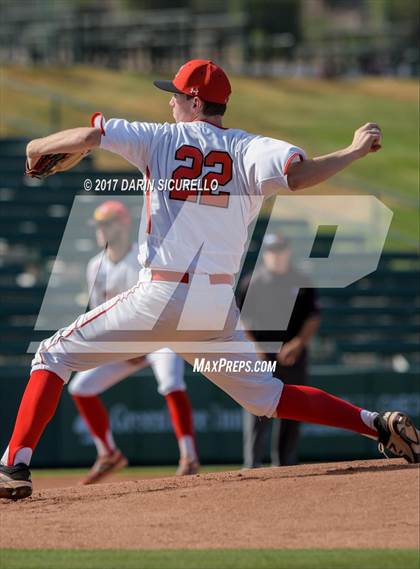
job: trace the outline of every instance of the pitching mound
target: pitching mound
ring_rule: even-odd
[[[0,548],[118,548],[122,549],[205,548],[417,548],[419,544],[419,469],[398,460],[376,460],[323,464],[199,475],[183,478],[165,478],[118,482],[86,487],[81,486],[35,490],[31,498],[21,502],[0,501],[1,515]]]

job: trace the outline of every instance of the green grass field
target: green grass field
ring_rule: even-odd
[[[163,550],[159,551],[145,550],[130,550],[126,551],[112,550],[4,550],[0,552],[0,566],[4,569],[152,569],[355,569],[419,569],[419,551],[411,550],[262,550],[233,550]]]
[[[331,183],[318,187],[315,191],[375,194],[391,208],[395,213],[387,248],[412,248],[417,246],[418,238],[419,179],[418,85],[416,80],[376,78],[334,81],[299,79],[263,79],[232,77],[233,91],[225,122],[226,126],[242,128],[250,131],[288,140],[302,146],[310,156],[327,153],[350,144],[354,129],[368,121],[376,121],[383,127],[383,148],[380,152],[356,163],[347,171],[335,177]],[[106,116],[120,116],[131,119],[157,121],[173,120],[168,107],[169,96],[153,87],[151,77],[132,72],[120,72],[80,66],[71,68],[2,68],[2,109],[0,127],[0,135],[23,134],[29,136],[51,132],[51,94],[59,101],[61,119],[58,127],[63,128],[87,123],[91,110],[102,110]],[[99,166],[109,168],[127,164],[107,153],[98,153],[97,159]]]

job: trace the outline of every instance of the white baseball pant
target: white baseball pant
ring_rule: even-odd
[[[193,363],[196,356],[205,357],[210,363],[219,361],[221,357],[237,362],[245,361],[252,366],[259,359],[254,344],[247,340],[243,331],[236,328],[239,317],[231,285],[210,284],[208,275],[195,275],[190,284],[151,280],[151,270],[143,269],[139,281],[135,286],[78,318],[69,326],[60,330],[41,343],[32,363],[32,370],[45,369],[53,371],[67,383],[73,371],[83,371],[113,362],[124,361],[167,347],[176,352],[188,362]],[[250,412],[259,416],[273,416],[281,395],[283,383],[269,372],[255,371],[248,373],[225,369],[218,372],[204,370],[204,375]],[[195,345],[199,342],[201,354],[191,353],[190,346]],[[242,351],[237,353],[233,347],[241,341]],[[220,333],[221,315],[226,320],[224,328]],[[179,321],[183,326],[182,332],[176,331]]]

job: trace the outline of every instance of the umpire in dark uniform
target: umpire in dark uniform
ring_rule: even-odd
[[[305,276],[294,268],[291,262],[291,249],[286,239],[279,235],[267,234],[263,243],[263,265],[251,275],[244,278],[237,289],[237,302],[241,309],[246,296],[246,309],[242,314],[244,325],[250,338],[255,341],[260,350],[261,357],[276,363],[276,368],[273,374],[285,383],[296,384],[306,384],[308,379],[307,364],[307,346],[319,327],[320,319],[315,291]],[[271,456],[272,464],[277,466],[298,464],[297,452],[300,427],[300,423],[290,420],[273,421],[265,417],[256,417],[244,411],[244,467],[255,468],[262,465],[265,437],[272,421]],[[293,309],[289,323],[284,321],[294,303]],[[270,326],[270,330],[264,330],[264,325],[268,322],[277,324]]]

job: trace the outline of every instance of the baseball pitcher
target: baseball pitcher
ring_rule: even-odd
[[[276,417],[343,428],[377,440],[381,448],[412,462],[420,462],[420,433],[406,415],[397,411],[381,413],[360,408],[315,387],[285,384],[270,373],[260,371],[255,345],[247,339],[239,323],[239,313],[233,294],[234,275],[239,269],[250,222],[259,211],[263,199],[285,188],[294,191],[316,185],[371,153],[381,149],[381,128],[375,123],[367,123],[356,130],[352,142],[346,147],[324,156],[309,158],[301,148],[287,142],[249,133],[239,129],[223,127],[222,120],[231,92],[230,82],[224,71],[210,60],[192,60],[182,66],[172,81],[155,81],[157,87],[171,93],[170,105],[175,122],[162,124],[109,119],[96,115],[93,127],[70,129],[30,142],[27,148],[28,168],[32,170],[44,155],[80,153],[97,147],[119,154],[143,172],[149,183],[139,236],[139,259],[142,267],[137,284],[127,291],[100,305],[41,343],[32,363],[31,375],[20,405],[11,439],[3,455],[0,470],[0,497],[15,499],[25,498],[33,492],[29,466],[32,454],[48,422],[54,414],[64,385],[72,373],[139,356],[139,346],[170,347],[191,363],[195,355],[188,350],[192,342],[198,342],[210,363],[219,361],[221,352],[233,364],[220,371],[210,365],[204,374],[247,410],[258,416]],[[168,191],[152,190],[163,186]],[[243,347],[241,353],[235,348],[239,344]],[[243,371],[243,362],[250,371]]]

